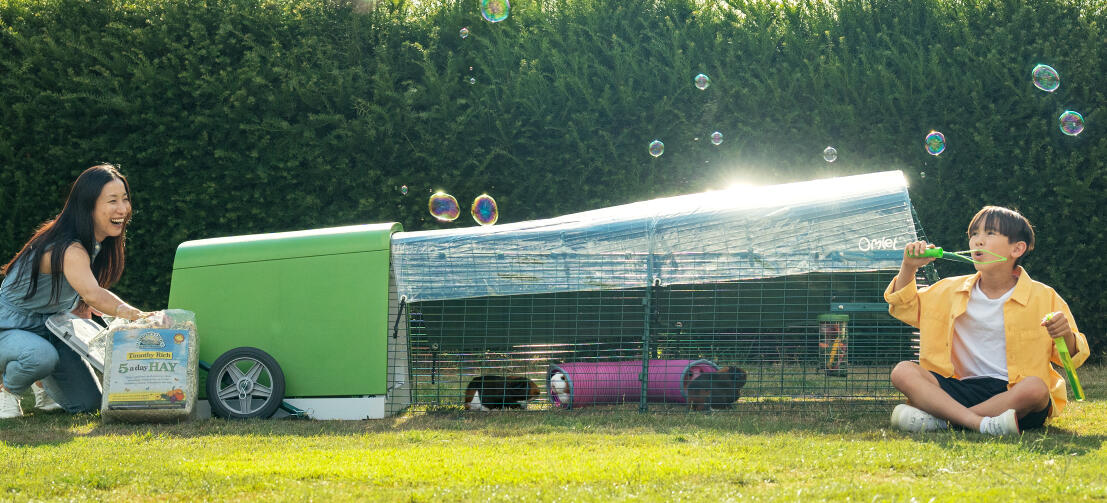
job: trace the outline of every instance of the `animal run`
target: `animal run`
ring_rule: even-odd
[[[389,413],[446,409],[486,410],[512,408],[559,410],[623,404],[643,410],[761,410],[805,404],[882,405],[898,397],[887,376],[896,362],[918,358],[916,331],[889,316],[882,294],[900,266],[903,244],[924,237],[910,201],[905,177],[898,171],[885,172],[758,187],[745,187],[651,200],[548,219],[492,226],[396,233],[391,238],[392,277],[388,385],[389,393],[403,396]],[[926,267],[917,279],[921,285],[937,281],[934,267]]]

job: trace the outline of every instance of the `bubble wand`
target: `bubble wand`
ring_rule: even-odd
[[[1074,368],[1064,337],[1056,337],[1053,341],[1059,355],[1065,374],[1066,379],[1073,390],[1074,397],[1076,401],[1082,401],[1086,398]],[[1052,320],[1054,313],[1048,313],[1041,322],[1043,326],[1048,322]]]
[[[907,254],[915,258],[938,258],[955,261],[977,264],[987,264],[1001,262],[1005,262],[1007,258],[983,249],[976,249],[959,251],[953,252],[945,251],[940,247],[926,249],[922,254]],[[972,256],[977,253],[994,257],[990,260],[981,260],[973,259]]]

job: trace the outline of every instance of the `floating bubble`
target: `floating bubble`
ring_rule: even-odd
[[[508,0],[481,0],[481,13],[484,18],[491,22],[499,22],[504,20],[508,17],[510,9],[510,4]]]
[[[474,199],[471,209],[471,213],[475,221],[482,226],[494,225],[498,219],[498,205],[492,197],[486,194],[483,194]]]
[[[838,157],[838,153],[837,149],[831,146],[827,146],[823,151],[823,158],[828,162],[832,162],[836,161]]]
[[[1070,136],[1075,136],[1081,133],[1084,129],[1084,121],[1082,115],[1077,112],[1069,110],[1062,113],[1059,117],[1060,128],[1063,133]]]
[[[920,178],[926,178],[926,173],[924,172],[920,172]]]
[[[1060,80],[1058,72],[1053,68],[1047,65],[1039,64],[1032,71],[1033,85],[1039,89],[1048,92],[1052,92],[1059,88]]]
[[[406,185],[402,185],[400,189],[402,195],[407,195],[407,194],[409,190],[407,186]]]
[[[448,222],[456,220],[461,212],[457,200],[451,195],[440,191],[435,193],[429,198],[428,207],[431,215],[440,221]]]
[[[467,80],[470,85],[474,85],[476,84],[476,80],[475,77],[471,77]]]
[[[720,145],[723,141],[723,133],[716,131],[711,134],[711,143],[716,146]]]
[[[662,155],[664,151],[664,144],[659,140],[653,140],[649,145],[649,151],[650,155],[656,158]]]
[[[694,81],[696,87],[701,90],[705,90],[710,84],[710,80],[708,76],[702,73],[695,76]]]
[[[944,135],[940,132],[934,131],[932,130],[925,138],[924,142],[925,142],[927,152],[931,155],[936,156],[942,153],[946,148]]]
[[[462,27],[464,28],[461,28],[459,33],[461,38],[464,39],[468,37],[470,33],[469,29],[466,27]]]

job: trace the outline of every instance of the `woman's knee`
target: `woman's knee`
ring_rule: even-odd
[[[58,362],[58,353],[52,346],[44,341],[44,344],[25,348],[20,354],[18,359],[22,367],[28,372],[36,376],[36,380],[51,374]]]

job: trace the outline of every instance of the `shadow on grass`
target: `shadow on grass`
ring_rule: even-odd
[[[30,411],[27,417],[0,421],[0,442],[12,446],[38,446],[61,445],[78,438],[110,436],[197,438],[224,436],[263,437],[302,436],[352,436],[407,432],[465,432],[488,437],[581,433],[611,435],[708,433],[741,435],[782,434],[838,437],[857,440],[912,440],[949,448],[963,448],[966,442],[1004,442],[1034,451],[1080,454],[1099,451],[1105,436],[1087,432],[1081,427],[1070,429],[1054,426],[1008,438],[987,437],[973,432],[957,431],[922,434],[907,434],[889,429],[888,419],[895,402],[754,402],[740,401],[732,411],[692,412],[680,406],[652,406],[649,412],[640,414],[636,405],[600,406],[574,410],[543,410],[476,412],[457,408],[409,413],[388,419],[356,421],[267,420],[236,421],[209,419],[173,424],[104,424],[98,413],[73,415]],[[1083,413],[1091,430],[1098,431],[1098,419],[1107,405],[1100,386],[1092,386]],[[1089,373],[1089,381],[1102,382],[1106,373],[1098,369]]]
[[[858,427],[868,429],[883,421],[873,421],[874,415],[884,417],[886,412],[874,412],[870,404],[868,416],[833,404],[774,404],[770,407],[743,407],[741,403],[732,411],[696,412],[674,406],[658,406],[645,413],[639,413],[636,405],[601,406],[575,410],[545,410],[480,412],[457,409],[417,412],[380,420],[348,421],[322,421],[277,419],[240,421],[209,419],[171,424],[149,424],[103,423],[98,413],[71,415],[60,413],[31,412],[22,418],[0,422],[0,442],[15,446],[59,445],[81,437],[112,436],[165,436],[186,438],[214,436],[333,436],[425,431],[464,432],[493,437],[540,434],[575,433],[616,434],[682,433],[696,431],[742,434],[766,434],[801,431],[824,433],[856,432]]]
[[[913,437],[920,442],[953,450],[963,450],[966,443],[976,442],[994,444],[1008,444],[1030,453],[1049,453],[1078,456],[1098,452],[1102,447],[1107,436],[1096,434],[1082,434],[1062,428],[1047,426],[1046,428],[1027,431],[1018,436],[992,437],[964,430],[939,433],[921,434]]]
[[[0,442],[15,446],[60,445],[78,438],[104,436],[162,436],[188,438],[227,436],[277,437],[284,436],[349,436],[398,432],[464,432],[491,437],[569,433],[587,433],[611,435],[659,434],[678,434],[698,431],[711,433],[748,435],[805,432],[812,434],[853,434],[879,430],[887,413],[869,408],[867,413],[824,404],[785,407],[774,404],[771,409],[759,408],[753,411],[739,407],[732,411],[694,412],[678,407],[657,407],[643,414],[633,405],[592,407],[578,410],[546,410],[478,412],[459,409],[411,413],[388,419],[359,421],[257,420],[237,421],[209,419],[173,424],[148,424],[102,423],[99,414],[32,413],[22,418],[0,422]]]

